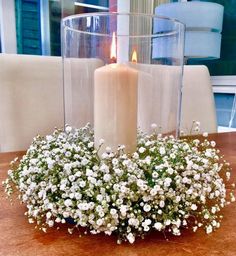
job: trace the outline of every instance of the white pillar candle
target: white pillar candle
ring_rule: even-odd
[[[95,88],[94,95],[94,123],[95,147],[98,148],[101,139],[104,139],[104,144],[99,153],[100,154],[104,151],[106,147],[110,147],[112,151],[116,151],[119,145],[125,145],[125,151],[131,153],[136,150],[137,132],[137,94],[138,72],[134,69],[122,64],[112,64],[96,69],[94,79],[95,77],[94,88]]]

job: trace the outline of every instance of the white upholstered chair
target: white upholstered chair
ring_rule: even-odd
[[[44,135],[52,132],[55,127],[63,127],[63,95],[62,72],[62,61],[60,57],[50,57],[23,55],[6,54],[0,54],[0,141],[0,152],[24,150],[30,145],[32,138],[38,134]]]
[[[44,135],[49,134],[53,131],[54,127],[62,127],[64,122],[63,115],[63,96],[62,73],[62,61],[60,57],[31,56],[27,55],[14,55],[0,54],[0,152],[23,150],[27,149],[31,142],[33,137],[39,134]],[[182,113],[181,128],[187,135],[190,132],[193,119],[201,122],[202,131],[212,132],[216,132],[216,117],[212,89],[208,69],[204,66],[185,66],[182,107]]]
[[[193,120],[201,122],[200,123],[201,132],[205,132],[212,133],[217,132],[217,126],[215,106],[212,87],[209,72],[206,66],[200,65],[195,66],[191,65],[189,66],[184,66],[182,102],[181,130],[186,134],[189,134],[191,129]]]

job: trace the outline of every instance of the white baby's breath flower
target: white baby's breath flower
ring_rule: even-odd
[[[48,225],[49,227],[53,227],[54,226],[54,222],[55,221],[52,220],[48,221]]]
[[[66,151],[68,152],[65,152],[65,156],[69,158],[70,156],[71,158],[71,154],[72,155],[70,151]]]
[[[79,182],[79,186],[83,188],[84,187],[86,186],[86,182],[82,180],[82,181]]]
[[[100,226],[103,224],[103,220],[102,219],[98,219],[96,222],[97,225]]]
[[[96,198],[100,203],[103,199],[103,196],[100,194],[98,194]]]
[[[146,149],[144,147],[140,147],[138,151],[140,152],[138,153],[144,153]]]
[[[84,158],[83,158],[81,162],[82,165],[85,166],[89,163],[88,159]]]
[[[51,212],[47,212],[46,217],[48,219],[50,219],[52,215],[52,213]]]
[[[154,189],[151,189],[150,193],[153,197],[154,196],[157,194],[157,190],[153,188]]]
[[[28,220],[30,224],[34,223],[35,222],[33,218],[29,218]]]
[[[127,210],[127,209],[126,205],[121,205],[120,210],[122,216],[126,216]]]
[[[186,177],[185,176],[182,180],[183,183],[187,183],[187,184],[191,181]]]
[[[159,231],[161,231],[163,227],[163,224],[159,222],[157,222],[154,224],[154,228]]]
[[[151,206],[149,204],[145,204],[143,208],[145,212],[149,212],[151,210]]]
[[[117,166],[119,162],[117,158],[113,158],[112,160],[112,164],[116,166],[116,164]]]
[[[170,168],[167,169],[168,174],[172,175],[174,172],[173,168],[168,167]]]
[[[90,169],[86,169],[86,176],[93,176],[94,174],[94,172]]]
[[[68,207],[72,206],[72,204],[73,204],[71,199],[66,199],[64,202],[65,206]]]
[[[105,174],[103,178],[105,182],[109,182],[111,179],[111,175],[109,174]]]
[[[216,146],[216,142],[215,141],[211,141],[211,146],[214,147]]]
[[[165,203],[162,199],[159,204],[159,205],[162,209],[165,205]]]
[[[144,181],[140,179],[137,180],[137,184],[140,188],[141,187],[144,185]]]
[[[134,235],[131,233],[130,232],[127,236],[127,239],[131,244],[134,243],[135,239]]]
[[[192,203],[191,208],[193,211],[197,210],[197,205],[195,204],[193,204]]]
[[[72,127],[68,126],[67,125],[65,129],[66,133],[70,133],[72,131]]]
[[[89,142],[88,145],[89,148],[92,148],[94,144],[94,142]]]
[[[168,177],[169,178],[165,178],[164,182],[164,186],[167,187],[169,187],[171,185],[172,179]]]
[[[169,226],[171,224],[171,220],[167,219],[168,220],[164,220],[166,221],[164,222],[166,226]]]
[[[207,225],[206,232],[208,234],[212,233],[213,230],[211,225],[209,225],[208,227]]]
[[[117,210],[113,208],[110,210],[111,215],[115,215],[117,212]]]
[[[160,175],[156,172],[153,172],[152,175],[153,178],[156,178]]]
[[[230,172],[226,172],[226,176],[227,180],[230,180],[230,176],[231,176]]]
[[[235,202],[235,197],[233,193],[230,193],[230,200],[231,202]]]
[[[178,229],[175,225],[173,228],[172,226],[172,231],[174,235],[179,236],[181,234],[179,228]]]
[[[160,147],[159,151],[161,155],[163,155],[167,152],[166,151],[164,147]]]
[[[235,200],[234,193],[224,183],[223,174],[230,179],[230,166],[224,161],[215,147],[215,143],[206,139],[177,139],[173,136],[165,137],[157,134],[156,129],[149,135],[139,132],[137,143],[137,151],[132,154],[124,151],[125,146],[121,145],[113,153],[109,147],[99,158],[99,151],[104,141],[94,150],[94,134],[90,124],[77,130],[67,126],[64,131],[57,130],[51,135],[36,138],[19,164],[13,162],[7,178],[3,184],[8,195],[12,195],[13,189],[12,184],[19,189],[21,201],[25,202],[27,209],[26,214],[30,223],[34,223],[46,232],[48,227],[54,227],[54,222],[63,224],[67,221],[74,220],[74,227],[68,230],[71,234],[75,227],[80,226],[94,234],[103,233],[110,235],[114,232],[120,233],[119,241],[123,239],[133,243],[137,235],[142,236],[153,228],[159,231],[165,230],[175,235],[179,235],[182,225],[189,229],[192,221],[186,221],[191,217],[197,221],[192,225],[195,232],[198,227],[203,227],[208,234],[219,227],[222,216],[217,217],[218,212],[224,207]],[[200,129],[200,124],[194,122],[193,129]],[[157,128],[156,124],[153,128]]]
[[[65,211],[63,213],[63,217],[65,218],[69,218],[70,215],[69,212]],[[62,220],[61,222],[63,222]]]

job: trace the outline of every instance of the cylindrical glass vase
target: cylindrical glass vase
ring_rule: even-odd
[[[184,40],[184,25],[176,20],[153,15],[112,13],[92,13],[70,16],[62,20],[62,40],[64,75],[64,90],[65,124],[78,128],[90,123],[94,130],[95,147],[99,147],[101,140],[105,140],[102,151],[107,147],[114,151],[121,145],[125,145],[125,150],[130,153],[136,151],[137,132],[152,133],[154,128],[157,133],[178,135],[179,125],[183,60]]]

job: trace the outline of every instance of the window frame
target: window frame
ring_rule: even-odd
[[[235,113],[236,95],[236,75],[232,76],[211,76],[211,81],[213,89],[213,93],[231,94],[235,94],[234,96],[234,100],[233,105],[231,111],[231,122],[235,117]],[[218,131],[221,132],[227,132],[236,131],[236,128],[234,128],[227,126],[221,127],[223,126],[218,126]]]
[[[236,93],[236,75],[232,76],[211,76],[211,81],[213,88],[213,92],[216,93]]]

